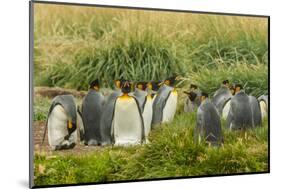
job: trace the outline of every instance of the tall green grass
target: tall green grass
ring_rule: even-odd
[[[69,88],[86,89],[90,81],[96,78],[101,79],[104,87],[112,87],[112,80],[122,77],[135,81],[164,79],[174,74],[180,74],[199,84],[204,88],[206,84],[204,73],[210,72],[215,74],[207,74],[212,83],[219,82],[226,77],[237,82],[236,75],[229,72],[229,65],[235,65],[235,70],[252,69],[254,64],[256,69],[251,72],[239,72],[240,76],[245,79],[240,81],[250,86],[251,82],[262,81],[264,92],[248,89],[255,94],[265,93],[267,89],[267,77],[265,77],[263,68],[267,71],[268,60],[267,27],[267,19],[263,18],[228,16],[204,15],[188,13],[174,13],[154,11],[148,11],[102,8],[49,5],[43,5],[36,4],[35,9],[35,85],[59,86]],[[204,77],[200,80],[199,76]]]

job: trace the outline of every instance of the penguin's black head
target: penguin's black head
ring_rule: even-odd
[[[203,101],[207,98],[208,98],[209,95],[205,92],[202,92],[201,95],[201,99],[200,97],[201,103]]]
[[[95,90],[99,90],[100,86],[99,84],[99,80],[97,79],[95,80],[90,83],[90,87],[88,88]]]
[[[189,100],[193,102],[196,98],[197,96],[197,94],[191,91],[191,92],[184,91],[184,93],[188,95],[188,98],[191,99]]]
[[[193,91],[199,88],[198,87],[198,86],[194,84],[191,84],[190,86],[190,90]]]
[[[122,82],[121,87],[121,91],[125,94],[127,94],[131,92],[131,88],[132,84],[128,81],[126,80]]]
[[[124,79],[122,78],[120,79],[118,79],[114,80],[115,87],[118,89],[120,89],[122,84],[123,81],[124,83]]]
[[[158,91],[162,83],[161,81],[152,81],[147,83],[147,88],[153,90],[154,91]]]
[[[229,87],[230,83],[229,84],[229,80],[224,80],[222,83],[223,86]]]
[[[147,86],[147,82],[137,82],[136,84],[136,88],[137,88],[141,90],[145,90]]]
[[[235,87],[235,93],[236,93],[243,89],[242,85],[238,84],[236,84]]]
[[[231,92],[232,95],[236,94],[235,93],[235,86],[233,85],[232,84],[229,88]]]
[[[164,83],[169,86],[174,86],[176,83],[180,78],[180,76],[174,76],[169,78],[168,78],[164,80]]]

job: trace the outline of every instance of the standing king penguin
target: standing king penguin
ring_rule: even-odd
[[[197,97],[197,94],[196,93],[191,91],[192,92],[184,91],[185,95],[186,93],[187,95],[184,105],[184,111],[187,113],[194,112],[198,106],[196,102],[195,101]]]
[[[137,100],[132,96],[128,95],[131,91],[131,83],[128,81],[124,81],[121,87],[122,95],[117,98],[115,102],[114,109],[114,114],[112,122],[112,137],[115,145],[120,146],[124,146],[140,144],[145,141],[144,125],[143,120],[142,113]]]
[[[172,121],[174,117],[176,111],[178,94],[176,89],[174,88],[175,82],[180,78],[178,77],[170,77],[172,78],[165,79],[164,84],[161,86],[153,103],[153,115],[152,124],[158,124]]]
[[[220,117],[216,108],[213,104],[209,99],[207,93],[202,92],[202,94],[200,98],[201,102],[201,103],[197,111],[197,122],[195,130],[195,140],[199,142],[204,141],[208,143],[213,146],[219,146],[223,141],[222,131],[221,126]]]
[[[93,81],[90,84],[89,90],[82,103],[82,111],[81,111],[84,128],[84,144],[87,145],[96,145],[100,144],[101,140],[100,131],[100,123],[102,111],[102,107],[104,103],[104,97],[99,90],[100,89],[99,80],[97,79]]]
[[[105,104],[104,103],[101,119],[101,145],[109,145],[113,143],[111,133],[112,122],[114,113],[114,108],[116,99],[122,94],[121,89],[121,85],[123,84],[124,80],[122,79],[118,79],[114,81],[115,89],[106,99]]]
[[[230,105],[230,109],[227,117],[226,124],[227,128],[231,129],[232,130],[240,129],[244,130],[248,128],[252,128],[254,125],[252,113],[252,111],[249,98],[248,96],[243,89],[241,85],[237,84],[239,85],[235,85],[235,95],[232,97]]]
[[[48,140],[50,147],[51,145],[52,150],[60,150],[73,148],[76,145],[77,141],[76,123],[77,119],[76,106],[73,95],[59,95],[54,98],[50,107],[43,137],[42,144],[43,144],[45,137],[47,129],[48,131]]]
[[[251,108],[253,121],[253,124],[255,127],[260,126],[261,126],[262,118],[260,106],[259,102],[257,98],[253,96],[249,96],[249,100]]]
[[[218,111],[221,116],[223,113],[224,106],[228,104],[227,108],[228,107],[229,107],[230,100],[232,96],[231,92],[229,88],[229,82],[228,80],[224,80],[222,83],[222,85],[215,93],[213,97],[212,102],[214,104]],[[224,115],[229,113],[226,113],[227,110],[225,109]]]
[[[146,87],[147,83],[145,82],[137,82],[136,85],[134,93],[133,91],[133,96],[137,99],[140,106],[141,112],[143,112],[145,103],[146,97],[148,94],[147,90],[146,92]]]

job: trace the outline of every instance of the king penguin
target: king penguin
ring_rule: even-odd
[[[267,117],[268,113],[268,95],[261,95],[258,99],[259,101],[261,112],[262,119],[265,119],[263,118]]]
[[[106,98],[105,103],[103,107],[101,118],[101,145],[109,145],[113,143],[111,133],[112,122],[113,118],[115,102],[118,97],[122,94],[121,89],[121,85],[123,84],[124,80],[122,79],[118,79],[114,81],[114,84],[115,90]]]
[[[45,137],[47,129],[48,131],[48,140],[50,147],[51,145],[52,150],[60,150],[73,148],[76,145],[77,141],[77,136],[76,125],[77,117],[76,106],[73,95],[59,95],[54,98],[50,107],[43,137],[42,144],[43,144]]]
[[[148,94],[147,90],[146,92],[146,87],[147,83],[145,82],[137,82],[135,87],[135,91],[133,92],[133,96],[137,99],[140,106],[141,112],[143,112],[146,98]]]
[[[226,127],[232,130],[235,130],[240,129],[244,130],[248,128],[252,128],[254,125],[252,113],[249,96],[244,91],[242,86],[238,84],[239,85],[235,85],[235,95],[232,97],[230,105],[230,109],[226,120]]]
[[[121,88],[122,94],[116,99],[114,107],[114,114],[112,122],[112,137],[115,145],[120,146],[124,146],[140,144],[145,142],[144,124],[141,110],[139,106],[138,102],[134,96],[130,96],[129,94],[131,91],[131,83],[128,81],[123,81]]]
[[[262,119],[260,106],[259,102],[257,98],[253,96],[249,96],[249,99],[252,112],[253,123],[255,127],[260,126],[261,126],[261,123]]]
[[[208,143],[213,146],[218,146],[223,142],[223,138],[220,119],[219,113],[213,104],[209,99],[207,93],[202,92],[201,97],[200,96],[201,103],[197,111],[197,120],[196,127],[194,132],[195,140],[199,142],[204,141]]]
[[[171,122],[173,119],[176,111],[178,94],[176,89],[173,87],[175,83],[179,78],[180,77],[170,77],[172,78],[165,79],[164,84],[161,86],[153,103],[153,113],[152,124],[158,124],[166,122]]]
[[[147,93],[143,107],[144,107],[142,114],[144,123],[144,127],[145,133],[146,143],[149,143],[148,138],[148,136],[151,130],[151,126],[153,114],[153,92],[152,94],[153,89],[152,82],[148,82],[146,85],[146,89]]]
[[[184,112],[188,113],[193,112],[195,111],[198,106],[196,102],[195,101],[197,97],[197,94],[196,93],[191,91],[192,92],[184,91],[185,95],[186,93],[187,95],[184,105]]]
[[[198,107],[199,106],[200,106],[201,101],[200,98],[201,94],[201,90],[199,89],[197,85],[193,84],[190,84],[190,92],[192,92],[196,93],[196,97],[194,101]]]
[[[82,109],[81,111],[84,128],[84,144],[87,145],[98,145],[101,143],[100,128],[100,123],[102,111],[102,109],[104,102],[104,97],[100,91],[99,92],[100,88],[99,80],[97,79],[93,81],[90,84],[89,90],[87,94],[84,98],[82,104]]]
[[[229,82],[228,80],[224,80],[222,83],[222,86],[215,92],[213,97],[212,102],[214,104],[218,111],[221,116],[223,113],[224,106],[226,106],[225,113],[224,111],[224,116],[229,113],[226,112],[230,109],[226,109],[229,107],[230,100],[232,96],[231,92],[229,88]]]

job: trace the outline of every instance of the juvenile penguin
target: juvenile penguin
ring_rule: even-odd
[[[267,117],[268,113],[268,95],[263,95],[258,98],[260,106],[262,119],[265,119],[263,118]]]
[[[261,126],[261,123],[262,119],[260,105],[256,97],[252,96],[249,96],[249,99],[252,112],[253,123],[255,127],[260,126]]]
[[[229,82],[228,80],[224,80],[222,83],[222,85],[215,93],[213,97],[212,102],[214,104],[218,111],[220,115],[222,115],[224,106],[226,105],[227,101],[229,101],[230,100],[232,96],[231,92],[229,88]]]
[[[213,146],[217,146],[221,144],[223,142],[223,138],[221,126],[220,117],[217,110],[213,104],[209,99],[207,93],[202,92],[202,94],[200,98],[201,102],[201,103],[197,111],[197,121],[195,131],[195,140],[199,142],[204,141],[208,143]]]
[[[43,144],[45,137],[47,129],[48,131],[48,140],[50,147],[51,145],[52,150],[60,150],[73,148],[76,145],[77,141],[76,123],[77,119],[76,106],[73,95],[59,95],[61,96],[56,96],[53,100],[50,108],[49,111],[42,142]]]
[[[156,124],[173,121],[174,116],[176,111],[178,94],[176,89],[173,87],[178,77],[172,77],[165,80],[163,85],[161,86],[153,103],[153,115],[152,124]]]
[[[114,110],[114,114],[112,124],[112,137],[115,145],[120,146],[124,146],[140,144],[145,141],[144,125],[141,111],[139,107],[138,102],[134,97],[129,95],[131,89],[131,85],[129,81],[125,81],[121,87],[122,95],[117,98],[115,102]]]
[[[99,80],[97,79],[93,81],[90,84],[89,90],[87,94],[84,98],[82,104],[82,111],[81,111],[84,128],[84,144],[87,145],[96,145],[100,144],[101,140],[100,131],[100,123],[102,111],[102,107],[104,103],[104,97],[99,90],[100,90]]]
[[[184,91],[185,95],[186,93],[187,95],[184,106],[184,110],[186,113],[193,112],[194,112],[198,106],[196,102],[195,101],[197,97],[197,94],[196,93],[191,91],[192,92]]]
[[[244,130],[248,128],[252,128],[254,125],[252,115],[252,111],[249,98],[248,96],[243,89],[241,85],[236,85],[235,88],[235,95],[232,97],[230,105],[230,109],[227,118],[226,123],[226,127],[232,130],[240,129]]]
[[[101,118],[101,145],[108,145],[113,143],[111,133],[113,116],[114,112],[114,108],[116,99],[122,94],[121,89],[121,85],[123,84],[124,80],[122,79],[118,79],[114,81],[115,86],[115,90],[107,97],[105,103],[103,107]]]

